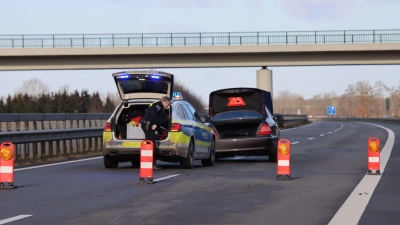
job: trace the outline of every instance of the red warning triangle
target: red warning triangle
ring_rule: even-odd
[[[229,107],[236,106],[244,106],[246,105],[243,99],[241,98],[243,97],[230,97],[229,99],[228,97],[228,102],[227,106]]]

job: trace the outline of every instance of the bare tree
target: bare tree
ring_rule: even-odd
[[[114,105],[118,105],[121,101],[121,98],[118,92],[108,92],[106,96],[106,98],[109,98],[112,102]]]
[[[40,80],[36,78],[33,78],[29,80],[23,82],[22,86],[17,90],[16,94],[22,94],[22,95],[26,94],[36,100],[37,99],[43,94],[47,94],[49,92],[49,88],[48,87],[45,83]]]

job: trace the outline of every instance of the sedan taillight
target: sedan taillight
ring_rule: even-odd
[[[270,127],[267,123],[263,123],[263,124],[257,135],[268,135],[272,134],[272,131]]]
[[[104,127],[104,131],[111,131],[111,123],[106,123]]]
[[[182,125],[178,123],[172,123],[171,128],[171,132],[180,132],[182,129]]]
[[[210,127],[212,130],[216,138],[219,138],[219,136],[214,127],[210,125]]]

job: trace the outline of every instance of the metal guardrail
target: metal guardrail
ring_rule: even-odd
[[[104,128],[105,121],[110,117],[110,114],[87,114],[0,114],[1,127],[0,138],[0,142],[11,141],[16,145],[16,155],[15,160],[28,159],[39,159],[43,156],[56,156],[74,153],[81,153],[87,151],[97,151],[101,150],[102,142],[102,132]]]
[[[0,35],[0,48],[69,48],[78,47],[82,48],[91,47],[133,47],[156,46],[218,46],[241,45],[274,45],[297,44],[344,44],[367,43],[400,43],[400,30],[354,30],[332,31],[287,31],[265,32],[218,32],[196,33],[148,33],[114,34],[37,34],[15,35]]]
[[[307,115],[288,114],[276,114],[273,116],[277,117],[277,120],[279,127],[284,128],[286,128],[298,125],[303,124],[308,122],[308,118]]]

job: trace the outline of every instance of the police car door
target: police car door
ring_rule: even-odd
[[[205,131],[202,127],[204,126],[202,121],[201,118],[192,105],[188,104],[187,105],[192,114],[194,118],[195,130],[195,135],[197,143],[196,142],[196,147],[198,148],[201,155],[201,157],[208,157],[208,149],[210,142],[209,136],[207,131]]]
[[[196,134],[196,130],[195,121],[194,117],[186,103],[182,104],[182,106],[185,113],[187,118],[188,118],[187,122],[190,123],[190,128],[191,132],[190,132],[194,137],[195,141],[194,146],[195,147],[194,158],[198,158],[201,157],[201,149],[199,148],[197,138],[198,138],[198,134]]]

